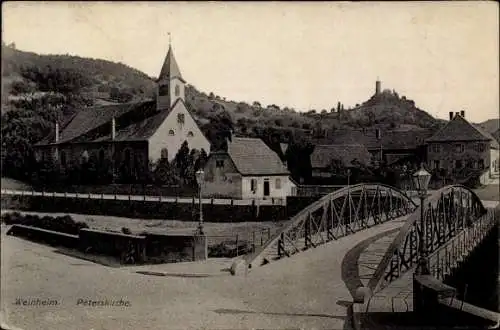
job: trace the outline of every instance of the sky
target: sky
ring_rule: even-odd
[[[118,61],[157,77],[168,48],[168,33],[171,33],[173,51],[183,76],[188,83],[207,93],[211,92],[231,100],[292,107],[301,111],[330,109],[340,101],[347,107],[367,100],[374,92],[377,77],[381,80],[382,86],[414,100],[417,106],[438,118],[447,119],[449,111],[465,110],[467,119],[476,122],[499,117],[499,6],[494,2],[363,2],[359,3],[339,2],[177,2],[170,3],[154,2],[2,2],[2,40],[7,43],[15,42],[17,49],[44,54],[67,54]]]

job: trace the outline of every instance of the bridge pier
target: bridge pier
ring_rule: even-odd
[[[449,298],[454,298],[456,294],[456,289],[446,285],[429,274],[413,274],[413,310],[416,317],[415,318],[419,324],[426,323],[424,324],[435,325],[440,323],[440,314],[442,314],[442,306],[439,302],[440,299]]]

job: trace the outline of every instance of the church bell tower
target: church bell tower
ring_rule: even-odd
[[[171,44],[169,41],[169,48],[157,81],[156,91],[157,105],[157,111],[169,110],[172,106],[179,98],[185,101],[185,80],[183,79],[173,53]]]

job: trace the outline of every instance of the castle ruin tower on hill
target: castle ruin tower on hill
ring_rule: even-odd
[[[381,92],[381,81],[377,78],[376,82],[375,91],[375,95],[379,95]]]

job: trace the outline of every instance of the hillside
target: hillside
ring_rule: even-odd
[[[83,58],[77,56],[63,55],[39,55],[35,53],[22,51],[2,44],[2,112],[10,109],[5,107],[9,100],[22,98],[28,95],[32,97],[38,97],[49,91],[50,86],[46,86],[46,90],[41,86],[37,86],[36,81],[30,77],[36,67],[38,72],[57,71],[84,76],[86,83],[79,92],[83,95],[93,99],[99,98],[108,99],[112,96],[117,96],[121,93],[126,93],[131,95],[135,98],[151,97],[154,85],[152,79],[140,71],[122,64],[99,59]]]
[[[494,133],[499,130],[500,126],[500,120],[498,119],[490,119],[488,120],[478,124],[480,126],[488,132],[493,134]]]
[[[55,120],[64,121],[78,111],[88,106],[126,102],[154,97],[154,78],[121,63],[67,55],[41,55],[16,49],[12,46],[2,45],[2,166],[18,172],[16,177],[25,179],[32,158],[32,145],[52,131]],[[186,103],[210,140],[219,139],[222,131],[232,130],[238,135],[260,137],[275,150],[279,150],[279,143],[298,141],[308,143],[312,135],[321,135],[337,129],[368,128],[372,127],[407,130],[426,128],[436,129],[443,123],[417,107],[414,102],[391,92],[385,91],[352,108],[344,109],[343,103],[332,101],[332,109],[322,111],[287,108],[280,109],[277,105],[262,105],[258,102],[248,103],[233,101],[213,94],[199,91],[193,86],[186,87]]]

